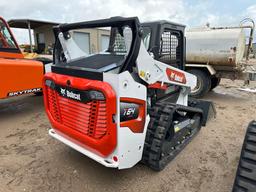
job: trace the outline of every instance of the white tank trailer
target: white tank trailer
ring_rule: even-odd
[[[203,29],[199,29],[186,32],[187,45],[186,48],[186,59],[187,63],[194,63],[214,65],[226,66],[234,68],[238,66],[242,62],[245,50],[246,42],[246,37],[243,29],[216,29],[207,28]]]
[[[246,44],[248,43],[250,48],[252,47],[254,28],[254,22],[250,19],[244,19],[238,27],[213,27],[215,28],[208,27],[191,29],[186,32],[186,70],[197,76],[198,80],[197,86],[192,91],[191,96],[200,97],[204,95],[219,84],[221,78],[226,78],[234,80],[237,79],[245,80],[247,82],[250,80],[256,80],[256,63],[249,59],[250,49],[246,49]],[[251,22],[251,25],[242,25],[246,22]],[[249,37],[247,37],[248,28],[250,33]]]

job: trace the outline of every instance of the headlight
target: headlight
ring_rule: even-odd
[[[90,98],[93,100],[105,100],[105,97],[103,93],[98,91],[92,90],[90,91],[89,92]]]

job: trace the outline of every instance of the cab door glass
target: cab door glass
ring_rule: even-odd
[[[3,20],[0,19],[0,48],[17,48],[17,47],[11,34],[8,28]]]

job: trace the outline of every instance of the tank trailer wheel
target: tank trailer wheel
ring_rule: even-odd
[[[201,70],[195,69],[191,69],[186,71],[196,76],[197,78],[197,84],[195,88],[191,90],[190,96],[197,98],[202,97],[207,93],[210,91],[211,87],[211,79],[210,75],[209,75],[205,72]]]
[[[211,86],[210,90],[212,90],[218,86],[220,84],[221,78],[220,78],[213,76],[212,75],[211,82]]]

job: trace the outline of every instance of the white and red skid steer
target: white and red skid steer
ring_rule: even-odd
[[[184,71],[184,26],[168,22],[162,21],[162,25],[154,25],[154,23],[140,24],[137,17],[128,18],[118,17],[108,19],[60,25],[54,29],[56,39],[54,55],[54,62],[51,73],[47,73],[44,78],[44,98],[46,111],[52,125],[49,134],[53,137],[107,167],[122,169],[129,168],[141,161],[155,170],[162,170],[186,145],[206,123],[208,117],[215,113],[212,103],[198,100],[192,100],[188,98],[189,92],[196,84],[197,80],[195,76]],[[106,50],[91,54],[82,49],[82,42],[77,40],[76,31],[98,28],[109,29],[109,45]]]

